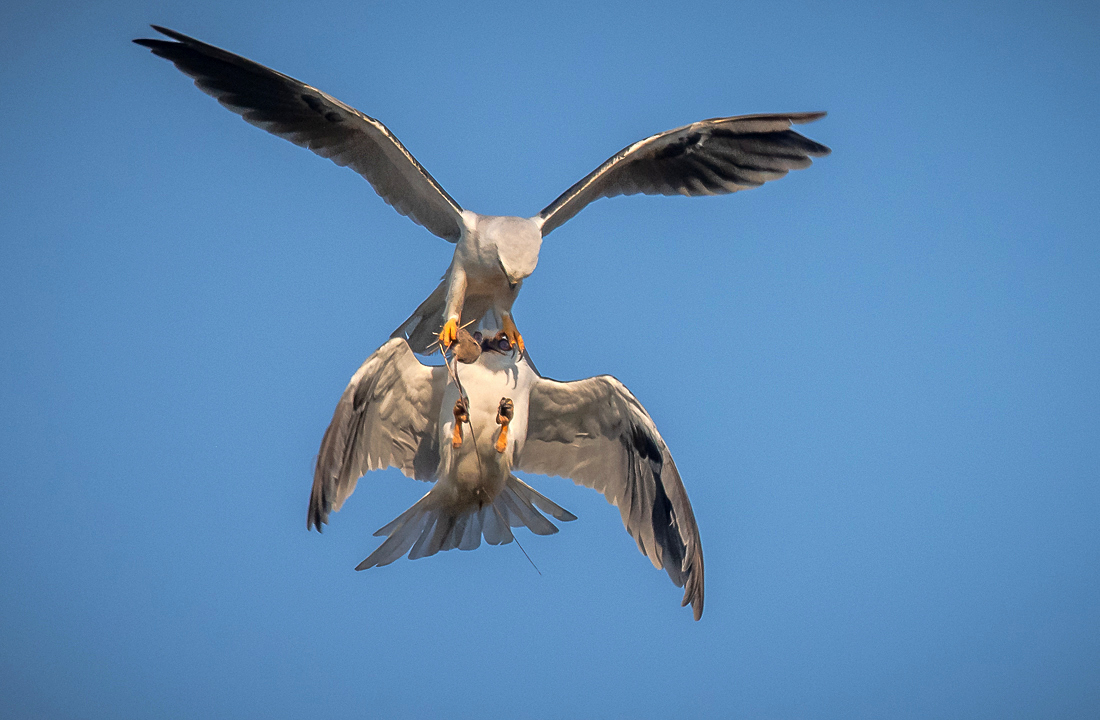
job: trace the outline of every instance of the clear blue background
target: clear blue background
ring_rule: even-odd
[[[1095,718],[1100,710],[1100,203],[1096,119],[1100,113],[1100,8],[1090,2],[750,3],[233,3],[145,1],[0,5],[0,700],[4,718],[413,717]],[[612,372],[645,403],[674,452],[699,519],[707,564],[706,614],[695,624],[665,575],[647,564],[600,495],[557,478],[532,482],[581,518],[551,538],[520,536],[542,576],[511,545],[352,572],[378,541],[370,536],[426,490],[392,470],[369,475],[323,535],[305,532],[305,514],[315,450],[349,375],[434,286],[453,248],[386,207],[359,176],[241,122],[164,61],[129,43],[153,22],[172,27],[300,78],[383,120],[461,204],[478,212],[532,215],[616,150],[646,135],[703,118],[757,112],[829,110],[805,131],[835,153],[767,187],[717,199],[626,197],[596,203],[548,238],[515,312],[542,371],[565,380]]]

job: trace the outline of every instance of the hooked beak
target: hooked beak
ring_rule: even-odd
[[[503,273],[508,284],[510,290],[514,291],[519,284],[520,280],[514,279],[508,272],[500,258],[498,256],[498,264]]]

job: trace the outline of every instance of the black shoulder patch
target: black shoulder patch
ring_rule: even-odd
[[[319,98],[308,94],[303,93],[300,97],[310,109],[319,114],[322,112],[323,104]]]
[[[677,524],[674,510],[661,482],[657,481],[655,485],[655,495],[651,518],[652,525],[655,535],[655,540],[665,551],[663,566],[679,587],[683,582],[677,582],[675,577],[679,576],[686,550]],[[674,570],[676,575],[671,575]]]
[[[344,121],[343,115],[334,109],[326,109],[325,103],[318,97],[306,93],[302,93],[300,97],[305,104],[314,112],[321,116],[327,121],[334,124],[340,123]]]
[[[631,429],[631,443],[634,449],[641,458],[648,460],[654,471],[655,475],[659,477],[663,463],[663,458],[661,452],[653,438],[640,426],[636,424],[632,424]]]
[[[692,132],[677,140],[669,143],[654,154],[654,159],[661,160],[665,160],[683,156],[692,152],[697,146],[701,145],[704,137],[701,132]]]

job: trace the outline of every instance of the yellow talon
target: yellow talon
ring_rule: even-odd
[[[503,331],[508,338],[511,345],[517,349],[522,356],[524,350],[524,344],[523,339],[516,326],[510,314],[503,314]]]
[[[448,348],[457,341],[458,333],[458,320],[455,318],[449,318],[440,332],[439,337],[441,343],[444,349]]]
[[[459,398],[453,410],[454,420],[454,428],[452,440],[452,447],[456,449],[462,445],[463,440],[462,427],[462,422],[469,422],[468,404],[465,399]]]
[[[502,426],[495,445],[495,449],[499,453],[505,452],[507,445],[508,428],[510,422],[514,415],[514,409],[513,402],[507,398],[502,398],[498,410],[496,422]]]

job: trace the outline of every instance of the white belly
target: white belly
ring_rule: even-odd
[[[439,418],[441,460],[436,491],[442,499],[449,499],[456,510],[491,503],[499,493],[511,471],[512,462],[526,435],[529,389],[534,377],[525,364],[517,365],[508,354],[483,353],[477,362],[467,365],[456,362],[458,376],[468,397],[470,422],[462,425],[463,441],[458,449],[452,447],[454,424],[453,408],[459,397],[459,391],[452,381],[445,390]],[[504,452],[497,452],[496,445],[502,427],[496,421],[501,398],[509,398],[513,401],[514,415],[509,425],[507,443]]]

